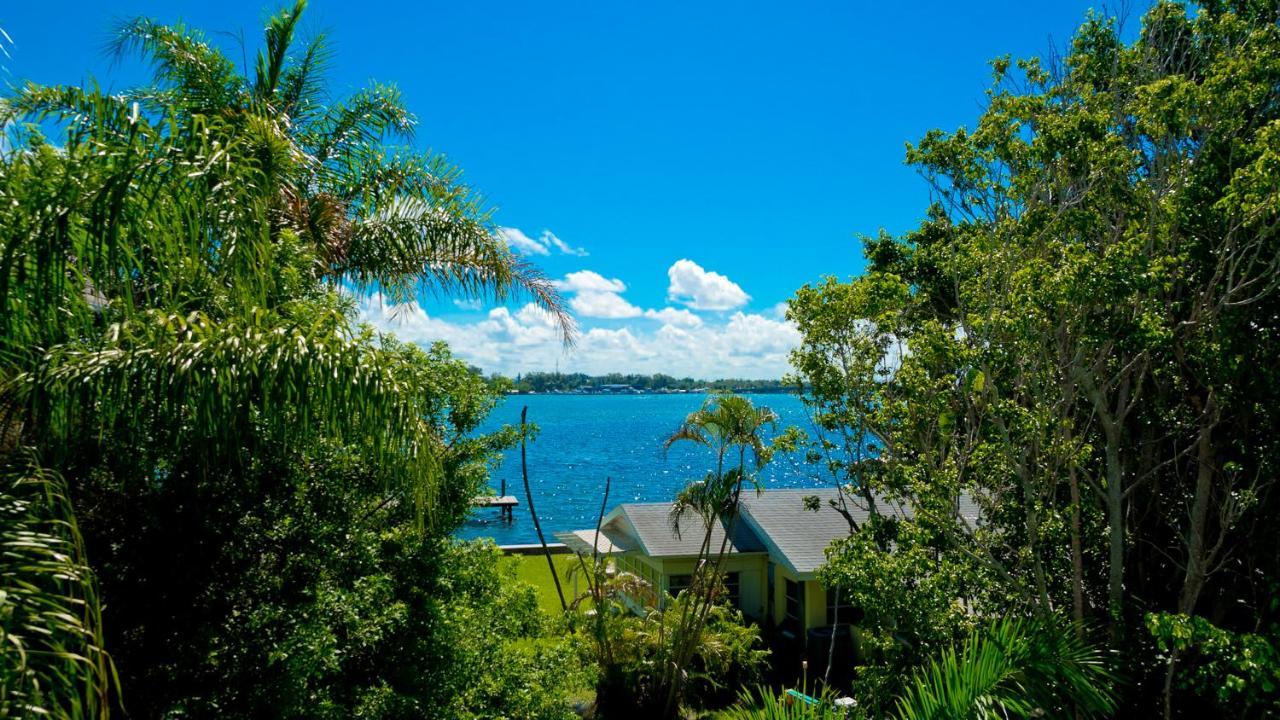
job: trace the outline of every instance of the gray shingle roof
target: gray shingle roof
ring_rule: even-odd
[[[633,536],[641,543],[646,554],[653,557],[693,556],[698,554],[707,527],[695,516],[686,516],[681,522],[681,532],[678,538],[674,532],[670,520],[671,503],[631,503],[620,505],[611,515],[602,533],[611,538],[620,531]],[[733,535],[730,539],[729,552],[763,552],[765,547],[745,523],[740,520],[734,523]],[[712,529],[712,551],[717,553],[724,537],[724,526],[718,519]]]
[[[825,561],[825,549],[833,540],[849,535],[849,526],[844,517],[830,506],[828,501],[838,496],[834,487],[790,490],[774,489],[757,496],[753,494],[743,500],[743,514],[749,522],[764,538],[776,560],[788,565],[797,573],[806,574],[816,571]],[[817,495],[822,505],[817,512],[804,509],[803,498]]]
[[[623,533],[613,533],[612,537],[603,530],[597,535],[595,529],[558,532],[554,534],[555,538],[567,546],[573,553],[591,554],[593,550],[602,554],[611,554],[617,552],[623,552],[634,549],[634,544]]]
[[[848,535],[850,526],[844,516],[830,505],[840,495],[835,488],[770,489],[761,494],[744,493],[741,516],[735,524],[729,552],[769,552],[774,561],[784,564],[802,576],[814,573],[825,561],[825,551],[832,541]],[[705,529],[698,518],[691,516],[682,521],[680,538],[675,535],[670,520],[671,503],[629,503],[620,505],[606,517],[600,533],[614,545],[613,550],[638,549],[652,557],[694,556],[698,554]],[[859,525],[869,519],[869,509],[861,499],[846,495],[845,508]],[[960,498],[960,514],[972,525],[981,517],[977,507],[966,495]],[[879,512],[907,518],[912,516],[911,508],[878,500]],[[723,524],[718,520],[712,530],[712,549],[717,552],[724,535]],[[594,530],[583,530],[573,540],[589,550]],[[816,512],[804,508],[804,497],[819,498],[819,508]]]
[[[844,516],[831,506],[831,501],[838,500],[839,492],[834,488],[812,488],[808,489],[774,489],[757,496],[753,494],[743,499],[743,514],[769,548],[774,559],[788,565],[796,572],[805,575],[815,572],[825,561],[825,550],[833,540],[849,535],[849,525]],[[868,519],[871,511],[862,499],[845,496],[845,507],[854,521],[860,524]],[[912,516],[911,508],[881,500],[877,502],[879,512],[907,518]],[[978,516],[977,507],[966,497],[961,497],[960,514],[972,523]],[[812,496],[819,498],[820,506],[817,512],[805,509],[803,499]]]

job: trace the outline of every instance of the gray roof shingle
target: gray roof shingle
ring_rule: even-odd
[[[844,517],[830,506],[828,501],[838,497],[835,488],[813,488],[809,489],[769,490],[758,496],[752,495],[743,500],[743,514],[751,525],[763,536],[778,561],[788,565],[797,573],[806,574],[816,571],[825,561],[825,550],[833,540],[849,535],[849,526]],[[815,512],[804,508],[803,497],[816,496],[820,499],[820,508]]]
[[[830,503],[840,497],[835,487],[797,489],[772,489],[761,494],[745,493],[742,502],[742,514],[734,526],[729,552],[769,552],[775,561],[783,563],[802,576],[811,575],[826,561],[825,550],[834,540],[849,535],[849,523]],[[628,503],[619,505],[606,519],[600,533],[612,543],[612,550],[630,550],[639,542],[639,549],[651,557],[695,556],[699,552],[705,527],[696,516],[688,516],[682,521],[680,537],[675,536],[670,517],[671,503]],[[846,495],[845,507],[854,521],[860,524],[869,519],[869,509],[861,499]],[[961,496],[959,506],[960,515],[972,526],[981,517],[978,508],[967,496]],[[909,518],[912,514],[911,508],[881,500],[877,502],[879,512]],[[712,531],[712,550],[718,551],[724,535],[724,525],[717,519]],[[580,537],[574,539],[589,549],[594,531],[579,531]],[[804,507],[805,497],[817,497],[820,503],[817,512]]]
[[[693,556],[699,553],[706,527],[697,516],[689,515],[682,519],[680,537],[676,536],[670,520],[671,503],[627,503],[619,506],[603,530],[605,535],[612,538],[617,531],[631,533],[621,525],[623,520],[627,522],[648,555],[655,557]],[[729,545],[729,552],[762,552],[766,548],[740,518],[734,525],[733,532]],[[712,550],[717,553],[724,538],[724,525],[717,519],[712,529]]]
[[[815,572],[826,561],[825,550],[834,540],[849,535],[849,524],[845,517],[830,504],[839,499],[839,490],[828,488],[769,490],[758,496],[752,495],[743,499],[743,513],[776,557],[803,576]],[[855,522],[861,524],[869,518],[870,510],[862,498],[846,494],[844,507]],[[913,515],[910,507],[878,499],[877,504],[880,513],[909,518]],[[960,514],[972,524],[978,517],[977,507],[965,495],[960,500]],[[803,499],[815,495],[820,502],[817,512],[805,509]]]

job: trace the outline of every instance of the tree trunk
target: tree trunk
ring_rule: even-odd
[[[1106,447],[1105,451],[1107,480],[1106,495],[1106,505],[1108,520],[1109,561],[1108,606],[1113,639],[1119,636],[1123,612],[1124,590],[1124,532],[1125,528],[1124,509],[1123,467],[1120,455],[1119,429],[1113,426],[1106,431]]]
[[[1206,408],[1206,416],[1197,438],[1197,463],[1196,484],[1191,509],[1187,541],[1188,555],[1187,568],[1178,608],[1180,613],[1189,615],[1193,612],[1207,576],[1206,542],[1208,511],[1212,500],[1213,462],[1212,431],[1213,423],[1211,401],[1210,407]]]
[[[1212,499],[1212,482],[1214,478],[1212,432],[1215,423],[1213,401],[1210,396],[1202,415],[1201,427],[1197,437],[1197,460],[1196,483],[1192,502],[1187,539],[1188,560],[1184,581],[1178,604],[1178,612],[1183,615],[1192,615],[1207,578],[1209,559],[1206,552],[1206,541],[1208,512]],[[1165,720],[1172,720],[1172,688],[1180,653],[1174,649],[1168,660],[1163,691],[1163,706]]]
[[[1070,543],[1072,567],[1072,583],[1073,617],[1077,624],[1077,633],[1083,633],[1082,623],[1084,616],[1083,580],[1082,536],[1081,501],[1079,483],[1074,462],[1069,469],[1068,476],[1071,501],[1071,528]]]

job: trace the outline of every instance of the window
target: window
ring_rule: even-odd
[[[671,596],[675,597],[680,595],[683,591],[687,590],[691,583],[692,576],[687,574],[682,575],[673,575],[669,577],[668,584],[668,591]]]
[[[799,583],[789,579],[785,579],[785,612],[786,624],[794,627],[797,631],[802,623],[802,587]]]
[[[741,609],[741,596],[740,573],[736,571],[730,572],[725,575],[724,583],[728,601],[731,606],[735,608]]]
[[[847,625],[855,622],[855,610],[841,595],[838,589],[828,589],[826,593],[826,619],[827,625],[836,625],[838,620],[838,624]]]

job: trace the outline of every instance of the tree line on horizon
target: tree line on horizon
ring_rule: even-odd
[[[655,374],[614,373],[602,375],[590,375],[583,373],[535,372],[517,374],[515,378],[509,379],[512,389],[521,392],[567,392],[596,390],[609,385],[622,385],[645,391],[690,391],[694,390],[770,392],[790,392],[796,389],[780,379],[743,379],[727,378],[708,380],[687,377],[679,378],[661,373]]]

